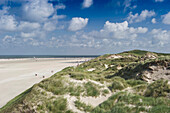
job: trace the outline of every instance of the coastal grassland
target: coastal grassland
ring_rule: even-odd
[[[157,81],[151,84],[149,84],[145,93],[145,96],[152,97],[166,97],[169,93],[170,95],[170,84],[169,86],[168,81],[162,80],[157,80]]]
[[[130,84],[127,84],[126,80],[120,77],[114,77],[112,80],[112,85],[109,87],[111,91],[118,90],[122,90],[130,86],[128,85]]]
[[[74,113],[70,110],[67,110],[67,99],[66,99],[62,97],[59,97],[53,100],[54,101],[47,102],[44,104],[38,105],[37,110],[38,111],[41,113],[45,112],[43,111],[46,110],[48,109],[48,113],[55,113],[53,112],[62,113]]]
[[[163,66],[167,65],[168,62],[170,62],[170,59],[165,59],[167,60],[156,60],[152,61],[152,59],[150,62],[146,62],[134,63],[128,65],[124,68],[123,68],[111,76],[107,76],[107,78],[111,78],[115,76],[119,76],[126,79],[142,79],[143,76],[139,76],[136,74],[141,73],[146,70],[151,71],[150,66]]]
[[[159,97],[160,98],[146,97],[130,93],[124,92],[119,92],[113,95],[106,101],[101,104],[94,109],[93,109],[92,113],[125,113],[130,112],[130,113],[134,112],[138,113],[139,112],[159,113],[166,113],[170,112],[170,100],[165,98]]]

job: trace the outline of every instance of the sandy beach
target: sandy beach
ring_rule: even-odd
[[[79,63],[90,59],[92,58],[40,58],[36,59],[30,58],[26,58],[28,59],[0,59],[0,108],[13,98],[32,86],[36,83],[37,83],[46,78],[50,77],[50,76],[66,67],[71,66],[75,66]],[[37,76],[34,75],[37,74]],[[45,78],[42,77],[44,76]]]

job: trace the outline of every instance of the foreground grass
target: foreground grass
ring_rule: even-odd
[[[133,112],[137,113],[141,112],[158,113],[166,113],[170,112],[170,100],[165,98],[160,98],[146,97],[138,95],[126,93],[127,92],[120,92],[110,97],[109,99],[98,106],[91,112],[94,113],[125,113],[129,112],[132,113]]]

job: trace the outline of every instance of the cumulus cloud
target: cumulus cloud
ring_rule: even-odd
[[[142,14],[139,14],[137,13],[133,15],[132,12],[130,12],[128,18],[127,16],[127,20],[130,22],[128,23],[135,23],[140,22],[146,20],[146,18],[147,18],[151,17],[155,15],[155,12],[153,11],[144,10],[140,13]]]
[[[55,9],[54,9],[52,4],[47,2],[49,1],[47,0],[30,0],[30,1],[26,3],[23,7],[24,14],[23,17],[25,17],[27,20],[34,21],[42,22],[47,20],[49,16],[51,16],[55,11]]]
[[[83,4],[83,8],[88,8],[93,4],[93,0],[84,0]]]
[[[155,2],[163,2],[165,0],[155,0]]]
[[[18,29],[21,31],[25,31],[26,29],[26,31],[38,29],[42,26],[38,23],[32,22],[21,21],[19,25],[18,24]]]
[[[9,8],[8,7],[4,7],[1,11],[0,9],[0,30],[7,31],[12,31],[16,30],[17,24],[17,22],[14,16],[9,14],[8,12]]]
[[[108,21],[106,21],[106,22],[103,29],[101,30],[100,31],[100,36],[107,37],[109,37],[119,39],[132,39],[137,37],[139,33],[145,33],[149,30],[148,29],[144,27],[145,28],[140,27],[136,28],[132,27],[128,27],[128,23],[129,22],[125,21],[121,23],[112,23]]]
[[[49,31],[54,31],[56,29],[56,25],[54,23],[50,22],[46,22],[43,27],[44,30]]]
[[[169,12],[163,16],[163,21],[161,21],[165,24],[170,24],[170,12]]]
[[[154,18],[150,21],[154,24],[156,23],[156,19]]]
[[[16,38],[8,35],[7,35],[1,40],[5,43],[9,43],[12,42],[16,40]]]
[[[21,37],[26,38],[32,38],[36,36],[36,34],[34,32],[28,33],[21,32]]]
[[[75,17],[74,19],[73,17],[71,21],[68,29],[71,31],[75,31],[83,29],[87,24],[89,19],[87,18],[83,19],[85,18],[78,17]]]
[[[142,37],[138,34],[144,34],[148,32],[148,29],[144,27],[136,27],[138,28],[130,27],[129,28],[128,23],[129,22],[125,21],[121,23],[112,23],[108,21],[107,20],[103,27],[101,30],[97,31],[92,31],[88,33],[81,31],[77,31],[74,35],[70,36],[71,40],[67,41],[65,45],[68,45],[72,47],[84,47],[89,48],[87,47],[94,48],[111,48],[116,46],[117,47],[123,46],[127,46],[131,45],[132,41],[135,46],[139,45],[135,40],[141,39],[140,38]]]
[[[166,41],[170,40],[170,31],[159,29],[153,29],[151,32],[151,34],[154,36],[152,37],[161,41]]]

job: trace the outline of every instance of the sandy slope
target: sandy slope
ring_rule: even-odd
[[[71,66],[75,66],[78,64],[77,61],[84,61],[90,59],[88,58],[50,58],[52,59],[48,58],[41,59],[25,59],[17,60],[19,59],[7,60],[0,60],[0,107],[1,107],[7,103],[10,100],[33,85],[34,84],[39,82],[44,79],[43,76],[45,76],[45,78],[49,77],[55,73],[56,72],[61,70],[66,67]],[[35,76],[35,74],[38,74],[38,76]],[[52,73],[51,71],[53,70],[54,72]]]

